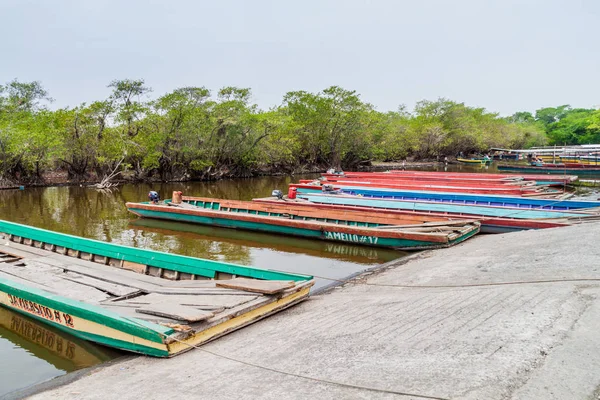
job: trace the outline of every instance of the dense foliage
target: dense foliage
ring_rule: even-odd
[[[401,107],[395,112],[380,112],[360,98],[356,92],[334,86],[317,93],[297,91],[287,93],[279,106],[264,111],[252,103],[251,89],[226,87],[214,93],[203,87],[180,88],[155,99],[149,97],[150,90],[142,80],[120,80],[109,83],[112,93],[107,99],[71,108],[52,110],[47,107],[51,100],[40,82],[25,83],[14,80],[0,87],[0,179],[42,181],[45,172],[57,170],[67,171],[70,180],[96,179],[123,170],[136,179],[158,179],[169,180],[251,175],[258,172],[286,172],[314,168],[341,167],[350,169],[375,160],[384,161],[401,160],[407,158],[428,159],[460,153],[482,152],[492,147],[519,148],[550,143],[585,143],[600,140],[600,113],[594,110],[572,109],[566,106],[538,110],[535,115],[523,111],[505,119],[482,108],[475,108],[445,99],[419,102],[412,113]]]
[[[558,107],[543,108],[536,111],[535,116],[527,112],[522,112],[514,114],[511,120],[526,123],[537,123],[546,133],[550,145],[567,145],[596,144],[600,143],[600,110],[592,109],[572,108],[568,105],[563,105]]]

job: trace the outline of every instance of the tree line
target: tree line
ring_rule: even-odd
[[[0,87],[0,178],[23,182],[43,181],[46,171],[65,170],[72,181],[87,181],[126,171],[129,178],[141,180],[213,179],[226,176],[248,176],[259,173],[289,172],[331,167],[350,169],[376,161],[395,161],[411,157],[415,159],[431,159],[459,153],[483,152],[492,147],[517,148],[556,143],[578,143],[599,139],[599,113],[595,110],[572,109],[567,106],[538,110],[535,115],[523,112],[507,117],[446,99],[420,101],[411,113],[401,106],[397,111],[380,112],[353,91],[334,86],[317,93],[294,91],[285,94],[280,105],[264,110],[252,102],[251,89],[226,86],[214,93],[204,87],[183,87],[154,99],[150,99],[151,90],[143,80],[125,80],[110,82],[111,94],[107,99],[56,110],[49,109],[51,98],[40,82],[21,82],[14,80]]]

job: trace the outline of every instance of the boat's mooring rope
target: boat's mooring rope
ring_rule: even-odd
[[[479,283],[470,284],[448,285],[410,285],[392,284],[378,283],[360,282],[361,275],[351,279],[339,279],[317,276],[319,275],[313,275],[315,278],[339,282],[345,284],[350,283],[359,285],[385,287],[413,289],[452,288],[462,288],[481,287],[500,286],[533,284],[581,282],[600,282],[600,278],[583,278],[561,279],[533,280],[531,281],[515,281],[501,282]],[[376,272],[374,271],[364,271],[367,272]]]
[[[266,366],[236,358],[208,350],[200,346],[188,343],[177,338],[160,332],[150,331],[162,336],[166,339],[172,340],[189,347],[209,354],[221,358],[244,365],[283,375],[311,381],[318,383],[365,391],[409,397],[432,400],[450,400],[449,398],[412,393],[395,390],[378,388],[352,384],[327,379],[317,378],[297,373],[285,371],[275,368]],[[148,329],[149,328],[132,319],[125,317],[123,318],[141,327]]]

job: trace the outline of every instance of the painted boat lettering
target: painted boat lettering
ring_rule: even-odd
[[[337,240],[356,243],[361,243],[376,244],[378,240],[378,237],[353,234],[349,234],[342,232],[330,232],[326,231],[324,232],[326,239],[333,240]]]
[[[48,320],[61,324],[70,328],[74,328],[73,317],[66,313],[61,313],[60,311],[54,310],[40,304],[8,294],[10,305],[32,314],[36,315]]]

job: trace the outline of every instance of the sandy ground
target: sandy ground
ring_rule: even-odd
[[[225,337],[172,359],[134,358],[90,371],[74,382],[34,395],[34,399],[307,399],[598,399],[600,391],[600,269],[599,223],[565,228],[477,237],[453,248],[423,253],[413,261],[369,275]]]

